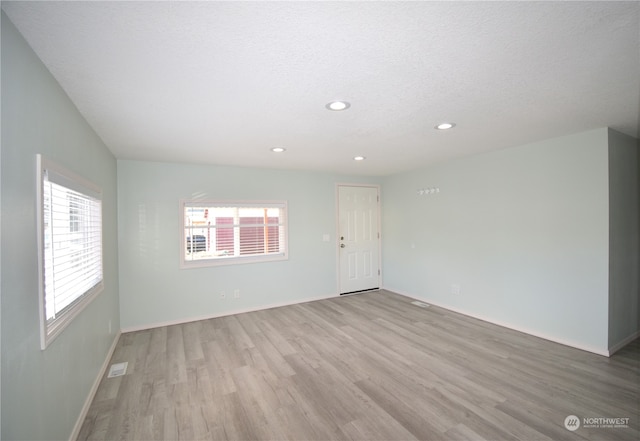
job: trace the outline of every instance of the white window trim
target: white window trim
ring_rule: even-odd
[[[37,175],[36,197],[38,264],[39,290],[39,305],[41,350],[45,350],[48,346],[104,289],[104,278],[103,251],[101,255],[101,266],[103,270],[103,279],[84,294],[66,311],[62,314],[52,323],[47,325],[45,305],[44,242],[43,200],[44,192],[44,175],[45,171],[54,173],[58,182],[69,188],[98,198],[102,201],[102,189],[81,176],[74,173],[45,158],[38,154],[36,158]],[[101,234],[102,248],[103,250],[103,238]]]
[[[286,200],[231,200],[209,199],[181,199],[179,203],[180,229],[180,244],[179,249],[180,261],[179,268],[184,269],[211,267],[266,262],[271,262],[288,260],[289,234],[288,228],[289,222],[288,205]],[[192,207],[207,207],[216,206],[239,207],[254,207],[258,208],[271,207],[283,207],[285,214],[284,232],[285,242],[283,252],[271,255],[257,255],[239,256],[220,259],[205,259],[190,261],[185,260],[185,249],[187,237],[185,233],[185,209],[187,206]]]

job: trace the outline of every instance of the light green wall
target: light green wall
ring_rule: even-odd
[[[1,177],[1,255],[1,345],[2,349],[1,372],[1,438],[8,440],[59,440],[68,439],[119,328],[117,245],[116,161],[11,23],[2,12],[1,77],[2,98]],[[104,267],[105,289],[44,352],[40,350],[38,308],[38,270],[36,238],[36,156],[37,152],[101,186],[103,190],[104,234]],[[113,333],[107,332],[111,320]]]
[[[608,163],[607,128],[461,159],[386,178],[383,182],[383,278],[385,287],[472,315],[558,341],[602,353],[608,350]],[[440,193],[418,197],[416,189],[438,186]],[[452,294],[453,284],[460,286],[460,294]]]
[[[640,290],[639,285],[640,258],[639,235],[639,197],[638,140],[609,129],[609,177],[610,211],[610,233],[609,320],[609,347],[613,347],[640,332],[639,305]]]
[[[119,206],[119,247],[121,318],[124,330],[218,315],[323,297],[337,294],[336,243],[336,183],[359,182],[378,183],[376,179],[339,176],[319,173],[198,165],[156,163],[120,160],[118,164]],[[180,222],[179,200],[198,197],[230,200],[288,200],[289,230],[289,260],[283,261],[202,268],[179,269],[179,255],[183,245],[180,241]],[[233,291],[240,289],[240,299],[233,298]],[[330,234],[330,242],[323,242],[323,234]],[[219,298],[222,291],[226,293],[226,299]]]

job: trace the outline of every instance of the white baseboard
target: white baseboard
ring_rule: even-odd
[[[429,298],[418,296],[388,287],[384,287],[383,289],[417,300],[437,306],[450,311],[471,317],[506,328],[557,343],[570,347],[603,356],[608,357],[612,354],[611,350],[593,347],[540,332],[536,330],[527,329],[515,324],[503,322],[461,309],[433,301]]]
[[[121,332],[117,332],[113,341],[107,353],[106,357],[100,370],[85,401],[69,439],[72,441],[76,440],[93,401],[98,388],[104,375],[109,367],[109,363],[118,343]]]
[[[217,313],[194,317],[183,318],[169,321],[153,323],[135,326],[126,327],[122,329],[122,333],[126,333],[151,329],[160,327],[176,325],[203,320],[205,320],[250,312],[251,312],[298,304],[339,297],[339,295],[334,293],[328,295],[309,298],[260,306],[248,308],[226,311]]]
[[[640,337],[640,331],[637,331],[621,341],[609,348],[609,356],[613,355],[614,353],[618,351],[631,342]]]

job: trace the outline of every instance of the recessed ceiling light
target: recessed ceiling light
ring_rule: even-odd
[[[434,127],[438,130],[447,130],[452,128],[455,127],[455,123],[441,123]]]
[[[348,109],[350,107],[350,103],[349,103],[345,101],[334,101],[329,103],[325,106],[325,107],[330,110],[335,111],[340,111]]]
[[[355,156],[353,159],[356,161],[362,161],[366,159],[364,156]]]
[[[277,153],[281,153],[286,151],[286,149],[281,147],[275,147],[271,149],[271,151]]]

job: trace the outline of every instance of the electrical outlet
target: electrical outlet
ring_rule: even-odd
[[[108,333],[111,334],[112,332],[112,322],[110,319],[108,322]]]
[[[461,286],[458,284],[452,284],[451,287],[451,294],[456,295],[460,295],[461,291]]]
[[[235,289],[234,292],[234,298],[239,299],[240,297],[240,291],[239,289]]]
[[[227,298],[226,297],[226,294],[223,290],[220,294],[220,298],[223,299]]]

